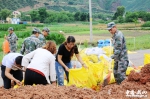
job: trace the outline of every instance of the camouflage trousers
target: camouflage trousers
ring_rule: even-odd
[[[16,52],[17,50],[17,45],[16,44],[14,45],[10,45],[10,52]]]
[[[121,84],[121,83],[126,77],[126,72],[128,65],[129,61],[128,60],[124,60],[118,61],[118,60],[114,62],[114,67],[113,71],[115,79],[117,84]]]

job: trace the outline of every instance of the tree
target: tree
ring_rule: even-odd
[[[34,10],[31,12],[30,11],[30,15],[33,22],[36,21],[40,20],[39,19],[39,15],[38,11]]]
[[[47,13],[46,8],[39,8],[39,12],[38,10],[39,14],[40,22],[43,23],[45,19],[46,19],[48,14]]]
[[[127,12],[126,14],[125,21],[128,22],[135,22],[133,21],[138,19],[138,13],[136,12],[132,13],[134,12]]]
[[[74,17],[76,21],[80,21],[81,19],[80,20],[81,13],[80,12],[76,12],[74,16]]]
[[[86,21],[87,19],[87,14],[85,13],[81,13],[80,20],[81,21]]]
[[[21,13],[21,20],[24,21],[30,21],[30,20],[29,16],[26,16],[26,13]]]
[[[124,18],[121,16],[120,15],[117,19],[119,23],[124,23]]]
[[[119,6],[118,5],[117,10],[114,15],[113,18],[114,20],[118,18],[119,16],[123,16],[125,12],[125,10],[124,6]]]
[[[3,9],[0,11],[0,15],[1,19],[6,20],[6,19],[11,13],[11,11],[7,9]]]
[[[135,24],[135,29],[136,27],[136,23],[137,25],[138,21],[135,17],[135,19],[133,19],[133,21]]]
[[[150,13],[148,12],[144,15],[143,16],[143,20],[146,21],[150,21]]]
[[[87,17],[86,15],[88,22],[90,21],[90,17],[89,13],[87,13]]]

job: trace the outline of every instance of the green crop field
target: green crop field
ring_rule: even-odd
[[[77,42],[80,42],[85,43],[85,41],[90,42],[90,33],[89,24],[77,23],[68,24],[66,23],[59,23],[61,24],[46,25],[48,24],[39,25],[33,24],[35,25],[30,26],[32,25],[20,26],[16,25],[3,25],[3,27],[5,30],[6,31],[2,30],[4,29],[0,30],[0,44],[1,46],[5,38],[3,38],[5,34],[8,34],[8,32],[6,28],[9,26],[16,28],[16,26],[18,27],[17,28],[15,32],[19,38],[18,42],[17,44],[18,48],[17,52],[20,52],[21,45],[24,39],[29,36],[31,35],[32,28],[36,26],[42,30],[42,28],[46,26],[50,28],[51,33],[59,33],[59,31],[63,31],[63,32],[65,36],[66,37],[70,35],[73,35],[76,39]],[[117,27],[122,31],[125,36],[127,44],[128,51],[129,50],[134,51],[132,50],[149,49],[150,47],[149,41],[150,39],[150,34],[148,30],[139,30],[141,29],[135,30],[138,28],[140,28],[141,24],[136,25],[136,27],[135,29],[135,25],[130,23],[131,24],[118,24]],[[93,27],[93,32],[92,30],[93,36],[93,43],[94,41],[96,46],[97,45],[96,42],[101,39],[110,39],[111,37],[110,33],[106,30],[106,24],[94,24]],[[0,62],[3,56],[4,55],[2,51],[2,47],[0,47]],[[86,47],[91,47],[91,45],[89,45],[84,44],[80,47],[84,48],[85,46],[86,45]],[[1,27],[2,29],[2,26]]]

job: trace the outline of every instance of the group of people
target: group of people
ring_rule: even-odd
[[[44,33],[40,34],[40,30],[36,28],[34,28],[31,36],[26,38],[23,43],[22,46],[20,53],[16,53],[15,51],[12,51],[6,55],[4,57],[2,61],[2,66],[1,66],[3,82],[4,82],[4,88],[8,89],[11,88],[11,81],[15,81],[15,84],[22,85],[21,80],[22,82],[24,76],[24,82],[25,85],[42,84],[44,85],[53,83],[56,84],[56,81],[58,85],[63,86],[65,77],[64,78],[64,73],[66,73],[66,78],[68,82],[69,80],[69,71],[72,67],[71,63],[71,59],[73,56],[75,54],[80,63],[84,66],[83,67],[87,68],[87,67],[82,60],[79,54],[78,48],[76,44],[75,43],[75,39],[73,36],[69,36],[64,43],[59,46],[58,51],[57,50],[55,42],[51,41],[46,41],[44,37],[44,35],[48,35],[49,34],[49,30],[48,28],[44,28],[42,32]],[[25,75],[23,76],[23,71],[25,71]],[[8,30],[10,31],[10,27]],[[13,32],[12,32],[12,33],[16,34]],[[5,38],[8,39],[8,37]],[[25,55],[22,54],[26,53],[25,54]]]
[[[72,36],[68,36],[65,42],[59,46],[58,51],[57,50],[55,42],[51,41],[46,41],[44,37],[48,35],[50,31],[48,28],[44,28],[42,32],[44,33],[40,34],[40,30],[36,28],[34,28],[32,32],[32,35],[24,40],[20,53],[16,53],[15,54],[16,50],[12,50],[11,51],[11,52],[4,56],[3,61],[2,59],[2,64],[1,68],[2,72],[1,76],[2,76],[4,84],[4,88],[8,89],[11,88],[11,81],[15,81],[15,84],[21,85],[21,81],[23,80],[23,71],[25,71],[24,80],[24,84],[26,85],[41,84],[45,85],[48,84],[56,84],[56,83],[61,86],[65,85],[64,84],[64,73],[66,74],[66,78],[69,83],[69,71],[72,67],[71,62],[71,58],[73,57],[74,53],[75,55],[84,68],[88,68],[84,62],[82,60],[79,54],[78,48],[75,42],[76,42],[75,38]],[[119,84],[126,78],[125,74],[128,64],[128,58],[126,46],[125,39],[121,31],[117,30],[116,26],[114,22],[111,22],[107,24],[107,28],[108,30],[112,35],[114,50],[114,54],[110,57],[115,61],[113,70],[115,79],[117,84]],[[6,37],[10,43],[11,40],[18,40],[17,36],[13,32],[13,28],[9,28],[8,30],[11,31],[10,36]],[[15,39],[10,38],[11,35]],[[10,48],[12,47],[13,48],[10,44]]]

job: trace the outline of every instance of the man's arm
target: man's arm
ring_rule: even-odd
[[[6,77],[10,79],[11,80],[15,81],[18,85],[21,85],[21,82],[13,77],[10,73],[11,69],[11,68],[6,67],[5,73]]]

